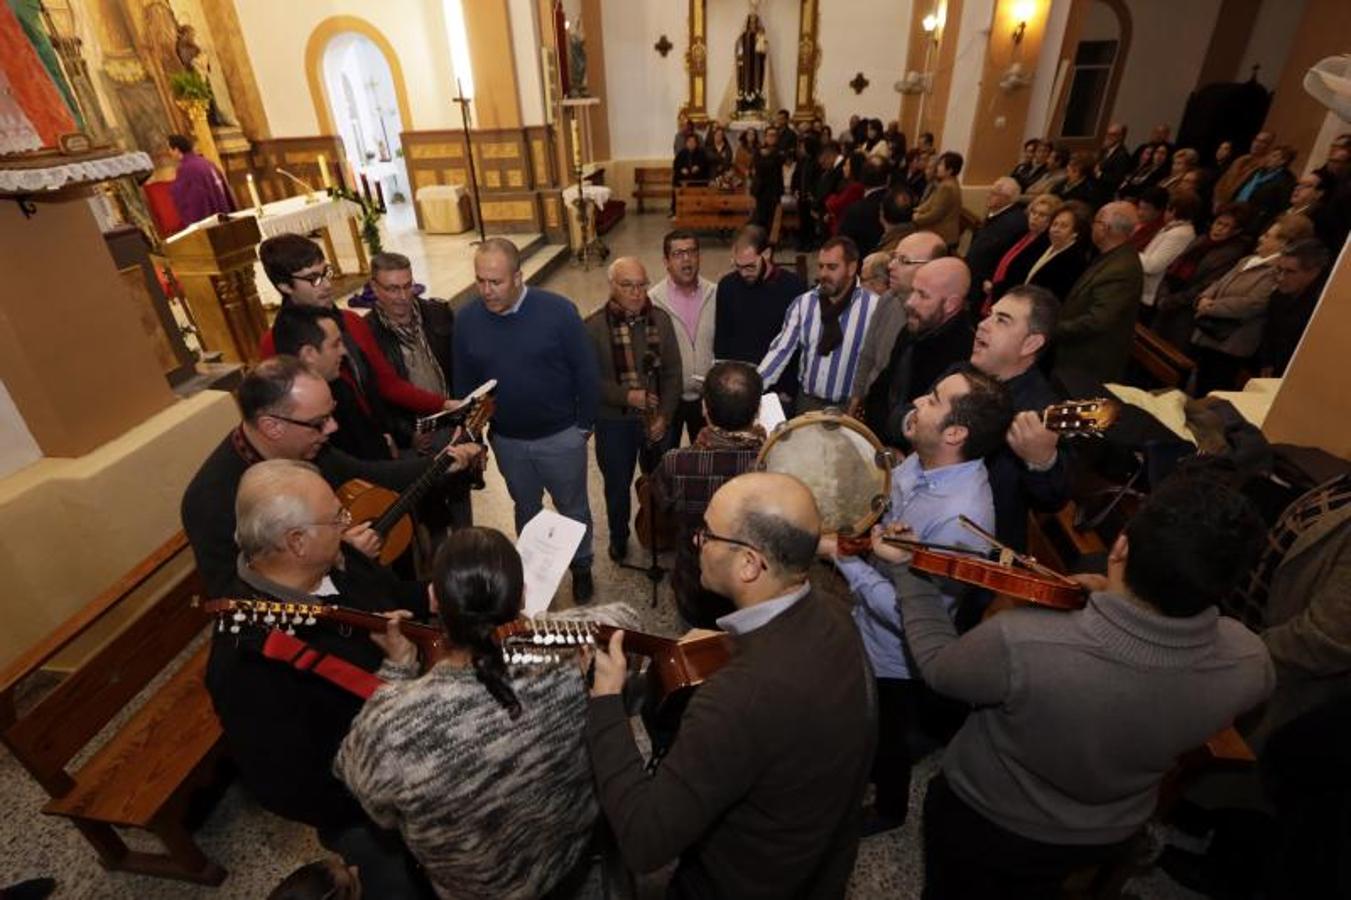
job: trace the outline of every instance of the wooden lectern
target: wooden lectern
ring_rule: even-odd
[[[204,348],[223,352],[224,360],[250,364],[258,361],[259,340],[268,327],[255,285],[254,271],[260,234],[256,219],[250,216],[213,223],[205,222],[166,241],[164,252],[182,286]]]

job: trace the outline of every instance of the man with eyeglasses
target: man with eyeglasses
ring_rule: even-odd
[[[781,327],[788,308],[796,297],[807,291],[807,284],[794,270],[774,265],[766,229],[756,225],[746,225],[737,232],[731,248],[732,270],[718,281],[716,289],[713,358],[719,360],[734,360],[758,364]]]
[[[650,288],[649,295],[654,304],[670,315],[674,325],[680,354],[683,379],[682,393],[668,437],[669,446],[679,446],[684,431],[692,442],[704,424],[700,410],[700,384],[714,360],[715,327],[717,314],[717,285],[700,275],[700,248],[698,236],[689,230],[677,229],[666,234],[663,239],[663,253],[667,276]]]
[[[371,897],[417,897],[426,895],[425,883],[396,833],[378,828],[331,771],[337,750],[364,702],[363,690],[372,690],[383,655],[373,640],[329,621],[268,621],[263,615],[214,632],[205,679],[233,761],[247,790],[269,812],[315,828],[320,843],[359,870],[360,880]],[[335,604],[378,614],[429,615],[424,586],[401,580],[357,553],[345,552],[342,536],[352,520],[314,464],[292,458],[260,461],[243,473],[231,511],[236,522],[240,558],[226,596],[283,602]]]
[[[859,359],[859,366],[849,400],[848,411],[857,418],[861,415],[868,392],[887,366],[897,341],[906,324],[905,303],[912,289],[915,274],[923,264],[947,255],[946,244],[941,236],[931,231],[918,231],[903,237],[891,252],[888,267],[888,288],[879,298],[878,308],[866,334]]]
[[[332,488],[356,477],[398,491],[412,483],[430,464],[426,459],[381,462],[363,461],[327,444],[330,436],[339,428],[334,417],[335,402],[326,382],[293,356],[277,356],[259,363],[244,377],[235,394],[242,421],[205,460],[186,489],[181,504],[181,518],[209,596],[228,596],[235,579],[238,548],[235,542],[234,496],[248,467],[267,458],[313,461]],[[365,522],[343,529],[343,540],[370,557],[378,554],[382,540]],[[457,457],[452,472],[461,470],[474,461],[482,448],[469,443],[449,450]]]
[[[634,256],[616,259],[609,267],[610,296],[607,304],[583,321],[599,360],[598,389],[600,398],[595,429],[595,455],[603,480],[609,535],[609,556],[618,562],[625,559],[628,552],[632,489],[635,465],[646,475],[656,466],[679,400],[682,386],[680,353],[670,315],[654,306],[648,296],[649,283],[645,267]]]
[[[412,414],[425,415],[456,408],[459,403],[444,394],[422,389],[400,376],[381,352],[369,325],[361,315],[349,309],[340,311],[349,365],[358,384],[372,383],[375,390],[386,403]],[[316,244],[301,235],[281,234],[263,241],[259,247],[259,256],[267,276],[283,297],[283,304],[334,307],[333,270]],[[273,336],[269,331],[260,340],[260,355],[266,358],[276,353]]]
[[[620,693],[626,674],[622,631],[594,654],[595,673],[587,717],[587,739],[600,802],[628,867],[647,873],[679,859],[667,893],[672,897],[843,897],[856,859],[861,805],[875,739],[874,704],[859,638],[840,605],[813,592],[808,576],[820,530],[820,517],[810,491],[798,480],[782,474],[752,473],[727,481],[712,498],[697,535],[703,584],[730,599],[736,610],[717,620],[735,646],[729,662],[699,686],[683,716],[678,737],[653,774],[646,773]]]
[[[1325,282],[1323,277],[1330,265],[1331,255],[1325,245],[1316,238],[1305,238],[1287,245],[1275,262],[1276,280],[1267,308],[1267,322],[1255,360],[1263,377],[1282,377],[1311,319]]]

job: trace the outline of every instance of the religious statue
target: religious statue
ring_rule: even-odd
[[[237,124],[226,115],[217,101],[217,91],[212,83],[209,59],[197,43],[194,26],[182,23],[178,28],[175,51],[185,71],[194,71],[201,75],[203,80],[211,90],[211,97],[208,112],[208,121],[213,126],[233,126]]]
[[[569,94],[573,97],[589,97],[587,81],[587,56],[581,20],[578,19],[570,23],[568,30],[568,40],[567,57],[569,69]]]
[[[768,41],[765,28],[755,9],[757,4],[752,2],[752,12],[748,14],[745,27],[737,40],[736,51],[737,90],[735,107],[738,117],[753,113],[763,113],[766,109],[765,81],[768,50]]]

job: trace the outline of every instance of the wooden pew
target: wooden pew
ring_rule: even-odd
[[[51,797],[42,812],[68,818],[95,849],[104,868],[213,885],[221,884],[227,872],[199,850],[185,822],[191,791],[210,779],[223,746],[222,731],[203,681],[210,641],[191,654],[89,758],[72,771],[69,764],[204,631],[210,619],[193,603],[206,593],[194,566],[181,531],[0,674],[0,740]],[[149,593],[154,599],[33,706],[20,713],[15,698],[23,683],[99,623],[117,622]],[[163,854],[129,849],[113,826],[143,829],[155,835],[165,848]]]
[[[644,212],[644,200],[657,199],[666,204],[670,203],[672,187],[672,167],[636,167],[634,171],[634,188],[632,195],[637,201],[637,212]]]
[[[1131,360],[1147,375],[1156,382],[1157,386],[1181,389],[1185,388],[1196,363],[1146,326],[1136,322],[1131,350]]]
[[[723,193],[704,187],[681,187],[676,190],[676,216],[673,227],[702,231],[731,232],[745,224],[755,210],[755,199],[745,193]]]

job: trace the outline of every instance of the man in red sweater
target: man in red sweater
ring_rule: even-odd
[[[317,245],[299,234],[281,234],[263,241],[259,248],[259,255],[268,278],[283,297],[283,304],[334,307],[333,271]],[[383,354],[363,317],[349,309],[341,311],[348,361],[357,384],[364,385],[368,379],[373,381],[377,392],[384,401],[419,415],[426,415],[457,407],[459,402],[419,388],[399,376]],[[276,355],[271,331],[264,334],[260,342],[260,354],[264,359]]]

